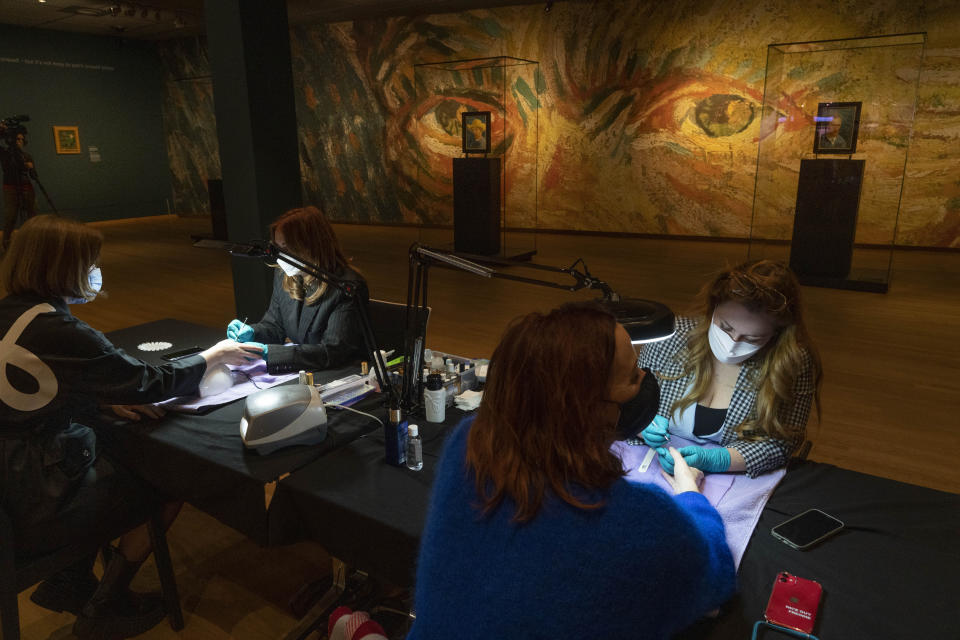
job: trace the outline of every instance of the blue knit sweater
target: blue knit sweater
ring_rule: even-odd
[[[591,639],[653,639],[669,637],[726,601],[735,591],[735,571],[719,515],[701,494],[689,492],[672,497],[658,487],[633,484],[618,479],[606,494],[606,506],[595,510],[579,510],[551,495],[533,520],[524,524],[512,523],[513,505],[506,502],[486,518],[480,514],[475,484],[465,465],[466,441],[473,419],[466,420],[450,436],[438,468],[420,553],[415,594],[416,621],[407,640]]]

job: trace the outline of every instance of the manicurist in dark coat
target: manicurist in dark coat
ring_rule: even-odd
[[[151,550],[148,533],[142,524],[159,499],[134,473],[98,451],[96,433],[88,426],[99,411],[108,407],[121,417],[133,420],[158,417],[163,412],[148,404],[176,396],[194,394],[208,365],[239,364],[260,356],[260,348],[226,340],[194,356],[163,366],[148,365],[113,346],[103,334],[71,315],[70,305],[94,301],[103,282],[99,264],[103,237],[100,231],[64,217],[44,215],[29,219],[15,235],[0,267],[0,282],[7,294],[0,302],[0,504],[13,524],[16,553],[23,555],[45,554],[77,542],[99,542],[116,531],[130,528],[110,557],[99,585],[91,570],[93,559],[84,560],[42,583],[30,597],[39,605],[58,611],[67,610],[78,616],[73,632],[80,638],[124,638],[143,633],[164,618],[160,598],[130,594],[128,584]],[[175,517],[179,505],[167,506],[168,522]]]
[[[250,325],[236,318],[227,327],[227,337],[242,342],[261,343],[269,372],[278,373],[302,370],[316,370],[337,367],[361,357],[363,343],[358,304],[367,304],[368,294],[364,278],[348,264],[330,224],[320,210],[313,206],[287,211],[270,226],[271,240],[293,256],[312,263],[339,278],[355,281],[359,288],[357,300],[352,300],[336,287],[320,281],[282,261],[278,262],[272,297],[269,307],[261,320]]]

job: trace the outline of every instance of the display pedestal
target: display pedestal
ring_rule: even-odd
[[[790,257],[790,266],[802,284],[812,284],[807,279],[845,280],[850,273],[865,161],[848,159],[803,159],[801,163]]]
[[[888,291],[907,161],[916,109],[919,79],[924,68],[925,33],[907,33],[884,36],[772,44],[768,46],[764,95],[758,137],[758,155],[748,258],[788,261],[802,284],[874,292]],[[846,135],[843,147],[824,144],[821,134],[836,120]]]
[[[538,218],[540,93],[545,86],[536,61],[508,56],[496,56],[415,64],[413,83],[416,92],[409,130],[419,144],[407,145],[401,172],[415,177],[418,187],[408,191],[400,204],[405,219],[422,223],[418,242],[433,247],[449,247],[459,253],[514,259],[527,259],[536,253]],[[489,152],[482,154],[465,146],[464,114],[479,112],[488,123],[486,132]],[[500,163],[495,170],[489,164],[494,158]],[[493,239],[494,228],[500,240]]]
[[[497,255],[500,251],[501,181],[501,162],[499,157],[489,158],[453,158],[454,208],[454,251],[483,256]]]
[[[219,240],[228,240],[226,208],[222,179],[208,179],[207,182],[212,226],[213,238]]]

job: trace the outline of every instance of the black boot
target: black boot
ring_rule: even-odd
[[[92,571],[95,555],[81,560],[43,581],[30,596],[31,601],[40,606],[56,612],[67,611],[78,616],[81,610],[94,593],[98,585],[98,581]]]
[[[157,625],[165,616],[162,600],[158,595],[141,595],[131,593],[128,588],[141,563],[127,561],[120,552],[114,552],[106,565],[102,579],[94,594],[82,609],[73,627],[73,635],[85,640],[117,640],[142,634]]]

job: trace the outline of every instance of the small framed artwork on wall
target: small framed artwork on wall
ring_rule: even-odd
[[[461,121],[462,127],[462,149],[464,154],[477,153],[490,154],[491,147],[490,134],[491,112],[485,111],[483,112],[463,112]]]
[[[81,149],[79,141],[79,132],[77,126],[53,126],[56,151],[57,154],[81,154]]]
[[[816,120],[814,147],[814,154],[852,154],[856,150],[858,131],[860,122],[861,102],[827,102],[819,103]]]

